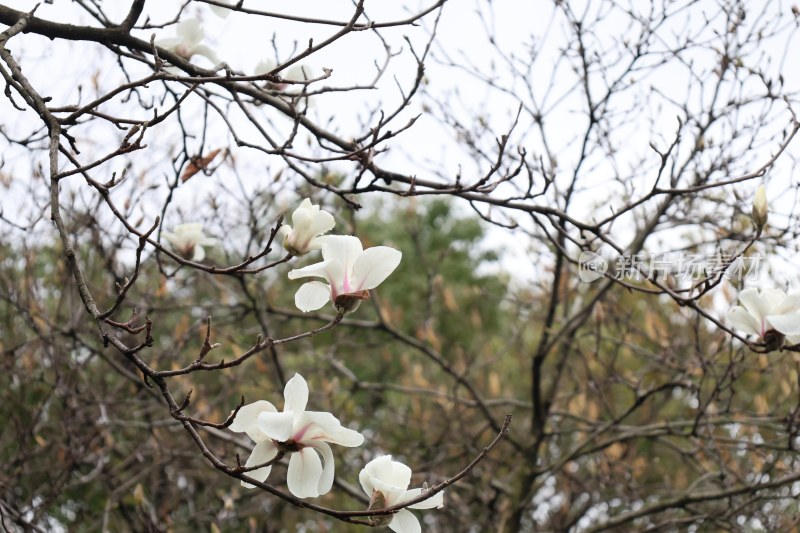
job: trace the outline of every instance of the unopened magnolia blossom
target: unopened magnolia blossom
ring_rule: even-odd
[[[283,239],[283,247],[295,255],[303,255],[309,252],[320,248],[319,236],[331,230],[336,225],[332,214],[320,209],[319,205],[312,205],[310,199],[304,199],[292,215],[292,222],[295,226],[283,225],[279,231]]]
[[[360,446],[365,438],[359,432],[346,428],[330,413],[305,410],[308,398],[308,386],[303,377],[297,374],[287,382],[284,392],[285,403],[283,412],[279,412],[270,402],[261,400],[244,406],[239,410],[230,426],[231,431],[246,433],[256,444],[245,466],[252,467],[275,459],[279,451],[290,454],[287,478],[287,485],[290,492],[300,498],[320,496],[330,491],[334,477],[334,459],[329,443],[350,447]],[[271,465],[247,472],[250,477],[263,482],[270,473]],[[243,481],[242,485],[249,488],[254,486]]]
[[[356,309],[361,301],[369,298],[369,290],[378,286],[397,268],[402,256],[401,251],[385,246],[375,246],[364,251],[360,240],[353,236],[324,236],[316,239],[322,250],[323,261],[303,268],[290,271],[287,277],[294,279],[309,277],[320,277],[327,280],[328,284],[318,281],[307,282],[299,288],[295,296],[296,307],[305,312],[320,309],[329,299],[337,310],[352,311]]]
[[[184,59],[189,60],[195,54],[204,56],[215,64],[221,63],[217,56],[208,46],[201,44],[205,36],[199,21],[195,19],[188,19],[178,23],[176,30],[176,36],[162,39],[156,40],[154,44],[173,52]]]
[[[759,230],[765,226],[768,219],[768,206],[765,186],[763,184],[759,186],[755,195],[751,213],[752,219]]]
[[[175,227],[172,232],[163,232],[164,237],[175,251],[185,258],[197,262],[202,261],[205,257],[205,253],[204,246],[213,246],[218,244],[218,240],[205,235],[203,231],[202,224],[196,223],[185,223]]]
[[[375,458],[366,465],[359,474],[359,481],[364,491],[370,498],[370,510],[377,510],[404,503],[420,496],[425,489],[408,489],[412,473],[410,468],[404,464],[393,460],[391,456],[387,455]],[[391,520],[388,524],[389,528],[398,533],[421,533],[421,526],[415,515],[405,508],[391,516]],[[407,507],[417,509],[442,508],[444,504],[443,499],[443,492],[438,492],[429,498]]]
[[[760,291],[754,288],[748,288],[741,291],[738,298],[742,305],[732,308],[728,316],[730,322],[734,327],[747,333],[759,336],[763,340],[767,341],[768,333],[773,330],[787,336],[787,340],[792,344],[800,343],[800,294],[788,294],[776,289],[764,289]]]

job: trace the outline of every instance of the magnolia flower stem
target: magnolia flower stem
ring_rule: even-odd
[[[264,467],[271,466],[281,461],[285,456],[287,452],[284,450],[279,450],[275,457],[263,463],[247,467],[241,465],[241,463],[238,453],[236,456],[238,466],[233,469],[234,473],[245,473],[253,471]]]

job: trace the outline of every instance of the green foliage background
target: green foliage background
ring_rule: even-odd
[[[516,288],[500,250],[493,249],[483,224],[441,200],[371,205],[371,216],[359,213],[349,221],[366,246],[386,244],[403,250],[402,264],[368,301],[333,330],[262,353],[225,372],[201,372],[170,380],[177,398],[193,389],[189,415],[221,422],[239,402],[265,399],[282,408],[282,381],[299,371],[311,385],[310,409],[333,412],[345,425],[365,432],[366,444],[358,450],[335,447],[337,486],[314,503],[337,509],[364,509],[357,471],[376,454],[389,453],[414,468],[413,486],[438,482],[459,472],[488,444],[506,413],[515,416],[509,438],[447,493],[444,510],[417,512],[432,531],[500,530],[516,502],[530,497],[547,512],[549,522],[565,529],[586,506],[604,505],[610,514],[621,495],[680,493],[705,478],[737,472],[740,481],[769,462],[776,474],[796,468],[792,447],[798,361],[790,354],[758,356],[733,346],[726,337],[668,301],[653,305],[630,291],[612,291],[573,338],[566,339],[542,368],[545,386],[554,388],[544,434],[536,434],[531,421],[529,361],[542,332],[545,287]],[[357,531],[362,529],[309,513],[260,492],[246,489],[213,469],[163,408],[158,394],[131,365],[103,343],[78,300],[58,245],[4,243],[0,257],[0,343],[3,371],[0,375],[0,453],[4,498],[30,503],[72,531],[145,531]],[[252,277],[214,276],[167,265],[161,272],[154,257],[145,254],[141,277],[128,298],[138,311],[135,323],[151,318],[155,345],[142,353],[154,368],[179,368],[194,359],[204,337],[206,317],[213,317],[213,341],[221,343],[208,360],[232,359],[254,344],[259,333],[280,339],[324,324],[334,316],[332,308],[305,315],[293,308],[293,294],[300,283],[286,280],[287,269],[318,260],[312,256]],[[116,261],[92,227],[74,226],[92,290],[112,301],[115,282],[122,280],[129,265]],[[249,439],[230,431],[201,431],[212,449],[231,465],[249,456]],[[573,308],[592,295],[592,286],[569,282],[560,287],[559,314]],[[785,501],[773,518],[775,525],[798,508]],[[276,466],[268,481],[284,488],[285,466]],[[539,495],[524,492],[525,475],[538,477]],[[132,317],[130,306],[113,317],[122,323]],[[529,529],[542,518],[534,512],[523,521]],[[754,500],[746,513],[766,513]],[[124,333],[126,344],[135,345],[142,339]],[[211,252],[211,261],[222,261],[224,251]]]

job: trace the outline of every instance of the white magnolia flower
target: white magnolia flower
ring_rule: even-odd
[[[188,19],[178,23],[176,30],[176,36],[162,39],[156,40],[154,44],[173,52],[183,58],[189,60],[195,54],[204,56],[216,65],[221,62],[216,55],[207,45],[200,44],[205,36],[199,21],[195,19]]]
[[[308,398],[308,386],[303,377],[296,373],[287,383],[284,392],[285,403],[283,412],[279,412],[271,403],[263,400],[243,406],[238,412],[230,428],[233,432],[245,432],[256,444],[245,466],[253,466],[262,464],[275,458],[279,450],[291,454],[288,467],[287,484],[290,492],[300,498],[320,496],[330,491],[334,477],[334,459],[329,443],[350,447],[360,446],[364,439],[363,435],[354,430],[346,428],[330,413],[305,410]],[[251,471],[246,475],[263,482],[270,473],[271,465]],[[249,488],[254,486],[243,481],[242,485]]]
[[[392,459],[390,455],[376,457],[366,465],[359,474],[359,480],[362,487],[371,500],[370,509],[375,510],[385,508],[404,503],[421,495],[425,489],[408,489],[412,473],[409,467]],[[402,509],[392,516],[388,526],[397,533],[421,533],[421,527],[417,518],[408,509]],[[418,509],[443,508],[443,490],[420,502],[410,505],[409,508]]]
[[[163,232],[163,236],[177,253],[186,258],[196,262],[202,261],[205,257],[205,253],[204,246],[213,246],[218,244],[218,240],[205,235],[203,231],[202,224],[196,223],[185,223],[175,227],[173,232]]]
[[[323,261],[303,268],[290,271],[288,276],[291,280],[306,277],[321,277],[327,280],[328,284],[317,281],[308,282],[301,286],[295,296],[296,307],[305,312],[319,309],[329,300],[333,303],[335,308],[350,311],[355,310],[361,301],[369,298],[369,290],[378,286],[395,270],[401,260],[402,254],[399,250],[384,246],[378,246],[363,250],[361,242],[358,238],[351,236],[323,236],[316,239],[322,250]]]
[[[764,289],[760,291],[754,288],[748,288],[741,291],[738,299],[744,306],[735,306],[729,313],[728,318],[732,325],[738,329],[765,339],[768,332],[773,329],[787,336],[788,341],[792,344],[800,343],[800,294],[791,294],[787,296],[785,292],[775,289]]]
[[[292,220],[294,227],[284,224],[279,231],[283,239],[283,246],[289,251],[297,255],[303,255],[312,250],[319,249],[318,237],[332,229],[336,222],[331,214],[320,209],[319,205],[312,205],[310,199],[304,199],[292,215]]]

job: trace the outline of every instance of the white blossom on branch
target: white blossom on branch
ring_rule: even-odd
[[[214,238],[206,236],[201,223],[185,223],[175,227],[172,232],[163,232],[163,236],[170,244],[173,250],[185,258],[197,262],[202,261],[206,255],[204,248],[206,246],[214,246],[218,245],[218,240]]]
[[[207,58],[216,65],[221,62],[215,52],[209,47],[201,43],[205,37],[204,31],[198,20],[194,19],[188,19],[177,23],[176,36],[159,39],[155,41],[156,45],[173,52],[184,59],[189,60],[195,55],[201,55]]]
[[[320,309],[329,299],[336,309],[348,312],[354,311],[362,301],[369,298],[368,291],[380,285],[398,266],[402,256],[401,251],[385,246],[377,246],[364,250],[359,239],[352,236],[324,236],[317,239],[322,251],[323,261],[303,268],[290,271],[288,275],[290,279],[309,277],[320,277],[327,280],[328,284],[318,281],[311,281],[302,285],[295,295],[295,304],[302,311],[306,312]]]
[[[296,255],[303,255],[312,250],[318,250],[320,246],[318,237],[332,229],[336,222],[331,214],[320,209],[319,205],[312,205],[310,199],[304,199],[292,215],[293,227],[287,224],[280,227],[280,234],[283,238],[283,245],[286,250]]]
[[[370,498],[370,510],[381,509],[404,503],[420,496],[426,488],[407,489],[411,480],[412,470],[404,464],[393,460],[389,454],[375,458],[366,465],[359,474],[359,481],[364,491]],[[408,509],[403,509],[392,515],[387,526],[397,533],[418,533],[422,530],[418,519]],[[417,503],[407,506],[414,509],[443,508],[443,491],[434,494],[429,498]]]
[[[729,321],[736,328],[748,334],[756,335],[767,342],[771,333],[776,331],[783,335],[788,335],[787,340],[792,344],[800,343],[800,328],[797,321],[800,314],[800,293],[787,294],[780,290],[767,288],[760,291],[754,288],[748,288],[741,291],[738,298],[742,305],[733,307],[728,314]]]
[[[245,466],[250,467],[265,463],[275,458],[279,452],[290,454],[287,476],[287,485],[290,492],[300,498],[316,497],[328,493],[332,487],[335,471],[333,455],[329,443],[350,447],[360,446],[364,440],[363,434],[342,426],[338,419],[328,412],[306,411],[309,389],[302,375],[296,374],[287,383],[284,390],[284,410],[280,413],[270,402],[262,400],[243,406],[237,413],[229,429],[233,431],[246,433],[256,444]],[[248,472],[249,476],[259,481],[265,481],[271,470],[271,465]],[[243,481],[242,485],[249,488],[254,486]]]

